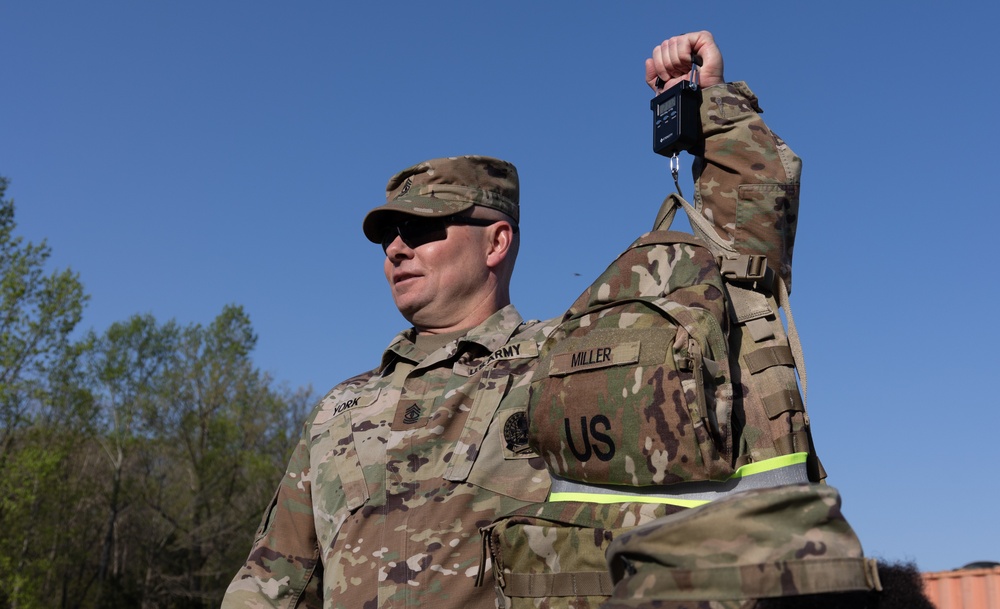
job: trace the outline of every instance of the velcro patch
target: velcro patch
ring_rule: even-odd
[[[538,346],[536,342],[532,341],[522,341],[508,344],[495,351],[476,366],[466,369],[463,368],[468,376],[474,374],[494,363],[503,360],[510,360],[522,358],[532,358],[538,356]],[[455,368],[456,372],[460,372],[460,366],[456,364]]]
[[[549,372],[550,376],[560,376],[582,371],[629,364],[634,364],[639,361],[640,341],[630,341],[630,342],[602,345],[591,344],[579,351],[557,354],[553,356]]]
[[[528,444],[528,420],[525,411],[517,411],[510,415],[506,420],[504,424],[503,431],[505,445],[508,450],[516,454],[524,453],[531,450]]]

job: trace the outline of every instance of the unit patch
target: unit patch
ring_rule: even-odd
[[[528,420],[525,411],[519,411],[510,415],[506,420],[504,424],[503,431],[505,444],[507,449],[516,454],[521,454],[531,450],[528,444]]]

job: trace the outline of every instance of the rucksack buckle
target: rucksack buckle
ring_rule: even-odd
[[[720,269],[722,276],[729,279],[750,280],[755,281],[765,278],[767,271],[767,259],[765,255],[755,255],[741,254],[734,258],[721,258],[719,262]]]

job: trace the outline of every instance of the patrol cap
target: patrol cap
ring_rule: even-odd
[[[392,177],[385,188],[387,203],[368,212],[363,222],[364,235],[372,242],[380,243],[386,222],[399,213],[425,217],[448,216],[464,211],[475,205],[495,209],[509,216],[516,224],[519,220],[519,182],[516,168],[512,164],[502,160],[484,156],[469,155],[428,160],[403,170]]]
[[[755,606],[755,599],[841,592],[881,590],[875,559],[864,558],[860,541],[840,511],[840,494],[831,486],[815,484],[800,484],[741,492],[692,509],[672,514],[619,535],[608,547],[607,559],[616,588],[602,609],[661,607],[671,609],[711,607],[715,609],[748,609]]]

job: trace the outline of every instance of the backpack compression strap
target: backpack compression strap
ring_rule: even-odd
[[[665,230],[669,228],[678,207],[683,208],[696,236],[703,240],[712,252],[719,258],[721,271],[729,289],[730,298],[739,320],[744,323],[756,340],[760,336],[764,338],[770,331],[764,328],[766,324],[753,321],[767,315],[777,314],[771,309],[764,294],[737,286],[732,282],[758,279],[764,281],[774,278],[773,284],[778,308],[783,309],[788,322],[788,338],[792,356],[800,381],[804,406],[807,398],[807,378],[803,352],[789,301],[787,287],[780,276],[775,276],[766,266],[765,257],[742,254],[735,250],[732,241],[721,238],[711,223],[692,205],[675,193],[671,193],[663,202],[654,223],[655,230]]]

